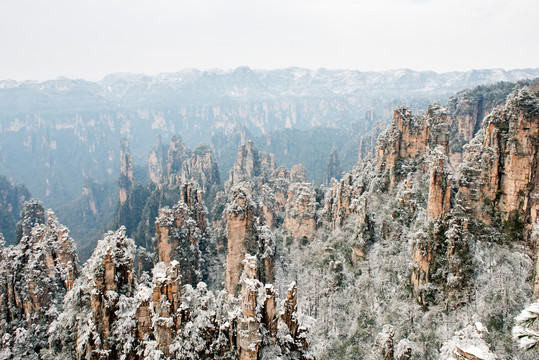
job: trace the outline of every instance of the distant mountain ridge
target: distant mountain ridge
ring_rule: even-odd
[[[465,88],[502,81],[514,82],[524,79],[539,77],[539,68],[510,70],[492,69],[439,73],[431,71],[416,71],[404,69],[376,72],[366,72],[351,70],[331,70],[325,69],[311,70],[297,67],[275,70],[254,70],[247,67],[241,67],[228,71],[218,69],[206,71],[194,69],[170,73],[163,73],[153,76],[141,74],[119,73],[107,75],[102,80],[95,82],[78,79],[59,78],[54,80],[38,81],[22,81],[4,80],[0,81],[0,113],[34,110],[46,110],[51,104],[66,105],[64,101],[74,101],[71,106],[79,109],[101,107],[118,106],[127,107],[144,105],[197,104],[220,99],[249,99],[293,97],[319,97],[349,95],[401,95],[402,90],[413,94],[433,93],[437,94],[450,93]],[[22,96],[26,97],[27,101],[21,101]]]

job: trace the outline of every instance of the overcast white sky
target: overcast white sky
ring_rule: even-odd
[[[267,69],[297,66],[315,69],[321,67],[367,71],[407,68],[440,72],[484,68],[513,68],[539,67],[539,0],[233,0],[85,0],[0,0],[0,79],[46,79],[63,76],[96,80],[113,71],[154,74],[190,68],[208,69],[213,68],[229,69],[244,65],[260,69]]]

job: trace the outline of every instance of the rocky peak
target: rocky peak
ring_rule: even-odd
[[[233,168],[230,172],[229,179],[225,185],[225,188],[230,188],[234,185],[242,181],[249,180],[253,178],[266,175],[267,176],[271,176],[275,170],[275,162],[272,154],[260,151],[256,148],[253,141],[249,140],[239,148]]]
[[[452,131],[452,135],[450,140],[451,156],[451,163],[454,168],[461,160],[463,153],[463,146],[473,139],[473,138],[481,128],[484,117],[490,113],[498,106],[502,106],[505,104],[507,97],[514,89],[514,83],[501,82],[496,84],[485,86],[479,86],[473,89],[467,89],[459,92],[450,98],[448,102],[448,108],[451,115]]]
[[[181,304],[181,275],[180,264],[176,261],[172,261],[168,267],[161,263],[156,266],[153,271],[152,298],[151,304],[154,317],[154,332],[157,343],[157,348],[163,352],[165,356],[170,356],[170,346],[173,342],[177,332],[180,328],[182,324],[182,313],[180,312]]]
[[[277,212],[282,215],[284,212],[287,198],[288,194],[288,189],[290,182],[292,171],[289,172],[285,165],[281,165],[276,171],[273,177],[272,186],[271,186],[273,193],[273,198]],[[301,172],[301,169],[297,169],[295,165],[293,168],[295,173],[299,171]]]
[[[427,209],[427,214],[432,218],[441,218],[449,211],[450,207],[451,184],[452,180],[451,175],[451,168],[446,154],[446,149],[441,145],[437,145],[431,152],[428,157],[429,179],[429,189]]]
[[[239,360],[254,360],[258,359],[259,348],[262,342],[262,336],[260,332],[260,321],[257,317],[257,303],[259,291],[263,285],[257,278],[258,274],[257,267],[257,258],[246,253],[243,262],[244,267],[241,279],[241,302],[242,316],[240,316],[238,327],[238,336]]]
[[[229,201],[225,210],[225,216],[227,220],[227,228],[228,250],[226,265],[225,281],[228,294],[236,295],[241,273],[243,268],[242,263],[247,253],[251,253],[256,254],[258,244],[255,214],[257,207],[246,184],[237,184],[231,190],[229,196]]]
[[[361,179],[359,179],[351,173],[346,173],[340,181],[333,179],[327,191],[325,198],[325,211],[329,221],[331,221],[332,227],[334,229],[340,228],[347,220],[351,218],[358,224],[364,224],[368,222],[367,215],[367,210],[366,197],[362,196],[367,187],[361,183]]]
[[[26,332],[26,339],[32,343],[33,348],[19,349],[21,358],[31,358],[34,351],[39,352],[46,344],[48,326],[56,318],[57,312],[62,310],[64,294],[72,287],[78,272],[77,265],[77,257],[73,240],[69,236],[67,228],[59,224],[53,212],[49,210],[45,218],[42,203],[36,200],[27,201],[22,212],[23,218],[21,222],[22,236],[18,244],[4,248],[3,238],[0,233],[0,318],[4,320],[4,324],[0,330],[0,338],[22,331]]]
[[[202,272],[202,267],[201,248],[207,240],[208,235],[207,232],[208,224],[206,216],[207,211],[202,201],[202,193],[198,186],[195,182],[189,182],[181,186],[180,193],[181,200],[172,209],[166,208],[160,209],[159,215],[155,222],[156,230],[155,243],[159,261],[164,263],[168,266],[173,261],[179,262],[179,270],[184,282],[195,285],[201,280]]]
[[[31,199],[24,203],[23,209],[20,215],[21,219],[17,225],[17,241],[20,241],[23,237],[27,237],[31,236],[31,230],[36,226],[45,223],[45,210],[41,201],[35,199]]]
[[[275,170],[275,174],[274,177],[278,179],[289,179],[290,175],[290,173],[285,165],[281,165]]]
[[[204,192],[207,192],[211,186],[220,184],[220,178],[218,165],[213,154],[213,150],[206,144],[200,144],[195,149],[191,156],[184,161],[182,165],[182,169],[178,179],[183,183],[189,180],[193,180],[198,182]]]
[[[292,168],[290,172],[290,182],[306,182],[306,172],[304,167],[300,164],[295,164]]]
[[[199,144],[192,152],[179,138],[173,135],[169,145],[165,164],[163,164],[163,156],[165,149],[161,142],[161,137],[157,138],[155,147],[150,152],[148,160],[150,180],[157,185],[160,189],[164,186],[169,189],[175,189],[180,187],[185,183],[189,181],[196,181],[199,185],[203,193],[209,193],[212,186],[220,184],[220,177],[218,165],[211,147],[205,144]]]
[[[295,240],[307,240],[309,241],[313,239],[317,229],[316,208],[317,205],[315,192],[312,183],[292,183],[289,188],[288,197],[286,208],[284,224],[283,225],[286,232]]]
[[[297,287],[295,281],[289,286],[286,299],[284,299],[279,317],[276,311],[276,305],[275,290],[273,285],[261,282],[258,277],[259,271],[257,267],[259,261],[256,256],[246,254],[243,262],[243,271],[241,277],[241,313],[238,319],[237,343],[240,360],[255,360],[268,355],[264,353],[264,347],[279,344],[281,353],[292,354],[291,358],[303,359],[308,345],[305,338],[306,328],[300,326],[297,310]],[[275,348],[268,353],[275,355]]]
[[[121,146],[120,159],[121,163],[119,183],[119,187],[120,203],[123,204],[127,201],[127,192],[131,189],[135,182],[134,175],[134,168],[132,156],[129,149],[129,145],[127,139],[123,138],[121,142]]]
[[[359,149],[358,154],[358,163],[365,159],[370,158],[374,158],[376,154],[376,148],[377,140],[382,131],[384,131],[387,126],[388,125],[382,122],[377,122],[373,127],[371,131],[360,139]]]
[[[332,178],[339,180],[342,174],[342,169],[340,164],[338,152],[335,146],[331,151],[331,152],[326,164],[325,180],[324,181],[325,185],[329,185]]]
[[[129,317],[134,316],[133,299],[136,284],[133,273],[133,262],[135,254],[135,245],[132,239],[126,237],[125,228],[121,227],[117,232],[110,231],[99,241],[92,255],[85,265],[72,290],[67,292],[64,311],[54,324],[56,331],[50,340],[51,345],[51,351],[56,348],[61,349],[63,345],[72,342],[73,346],[65,345],[63,357],[82,359],[117,359],[122,354],[134,355],[134,321]]]
[[[534,194],[539,193],[539,181],[537,175],[538,152],[539,122],[539,102],[536,94],[525,87],[513,92],[508,98],[505,106],[496,109],[484,119],[482,126],[475,139],[470,142],[465,148],[464,160],[462,165],[459,169],[459,190],[458,197],[477,217],[487,223],[491,223],[491,214],[481,210],[486,202],[502,213],[502,220],[522,223],[533,224],[537,218],[537,198]]]
[[[160,134],[156,138],[156,143],[154,147],[150,151],[148,159],[148,172],[150,180],[154,183],[158,185],[162,183],[163,179],[164,161],[164,149],[162,144],[162,140]]]
[[[171,139],[167,155],[166,166],[166,173],[169,178],[172,174],[176,174],[181,172],[182,165],[184,161],[188,154],[189,150],[177,136],[173,135]]]
[[[447,109],[437,104],[430,105],[425,112],[419,116],[413,115],[411,110],[405,107],[399,107],[395,109],[392,123],[387,130],[379,136],[376,153],[376,162],[378,171],[389,176],[389,188],[393,188],[402,175],[401,168],[404,162],[415,161],[421,161],[428,153],[427,149],[438,145],[444,147],[446,154],[449,141],[449,131],[450,127]]]

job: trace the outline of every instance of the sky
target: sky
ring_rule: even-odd
[[[296,66],[314,69],[322,68],[379,71],[404,68],[442,72],[492,68],[508,69],[539,67],[539,0],[323,0],[116,0],[0,0],[0,79],[29,80],[44,80],[63,76],[97,81],[109,73],[122,72],[153,74],[178,71],[187,68],[210,69],[232,69],[242,65],[256,69],[272,69]]]

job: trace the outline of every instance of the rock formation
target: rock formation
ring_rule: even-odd
[[[224,187],[228,189],[244,180],[250,180],[256,177],[265,176],[271,176],[275,170],[275,163],[273,155],[265,152],[259,151],[255,148],[254,142],[250,140],[240,147],[233,167],[230,173],[229,178]]]
[[[292,183],[289,188],[288,198],[286,208],[286,213],[283,226],[290,236],[297,241],[300,240],[305,240],[309,241],[313,239],[317,228],[316,209],[316,198],[312,183]]]
[[[163,180],[164,170],[166,168],[164,165],[164,151],[163,146],[161,142],[161,136],[157,136],[155,146],[150,151],[148,159],[148,171],[149,177],[152,182],[156,184],[161,184]]]
[[[155,222],[156,232],[155,240],[156,252],[158,256],[158,261],[163,262],[168,266],[173,260],[179,263],[178,267],[184,283],[195,285],[202,279],[202,258],[201,249],[208,240],[208,236],[207,232],[208,224],[206,217],[207,211],[202,200],[202,193],[195,182],[189,182],[182,185],[180,192],[180,201],[171,209],[167,208],[161,209],[158,217]]]
[[[241,273],[243,268],[242,262],[248,252],[256,255],[258,243],[255,219],[256,204],[253,201],[250,193],[246,187],[239,184],[231,189],[229,202],[225,211],[225,215],[227,219],[227,228],[228,250],[226,265],[225,281],[228,294],[236,295]]]
[[[292,178],[293,178],[294,183],[298,178],[303,180],[305,171],[303,167],[299,165],[295,165],[293,168],[293,172],[288,170],[283,164],[275,172],[273,179],[272,189],[274,193],[274,201],[276,206],[279,213],[284,214],[287,199],[288,195],[288,188]]]
[[[127,140],[124,138],[121,143],[121,153],[120,157],[121,163],[119,183],[119,190],[120,204],[124,204],[126,201],[128,192],[134,184],[135,181],[134,176],[134,168],[132,156],[129,150],[129,146]]]
[[[300,164],[298,164],[293,166],[290,172],[290,182],[306,182],[306,173],[305,168]]]
[[[337,148],[334,147],[331,152],[326,165],[325,177],[324,184],[329,185],[332,178],[339,180],[341,176],[342,170],[339,159]]]
[[[288,289],[286,298],[283,303],[283,308],[279,315],[276,310],[275,290],[271,284],[264,285],[258,278],[257,257],[246,254],[242,263],[244,267],[241,279],[241,313],[238,320],[237,341],[240,360],[258,360],[265,349],[262,348],[264,344],[272,346],[279,343],[280,351],[284,354],[293,354],[290,358],[306,359],[306,352],[308,345],[305,340],[306,328],[300,326],[297,314],[297,288],[295,283],[291,284]],[[286,334],[286,338],[276,339],[279,331]],[[270,354],[276,355],[275,348]]]
[[[134,286],[133,265],[135,247],[133,241],[125,236],[125,231],[121,228],[117,233],[109,232],[98,246],[90,261],[88,270],[91,301],[91,319],[95,326],[90,336],[90,340],[83,352],[78,352],[78,358],[87,357],[96,352],[111,350],[107,358],[116,358],[114,347],[119,345],[114,343],[115,339],[110,336],[120,324],[116,321],[118,317],[117,310],[119,310],[119,296],[123,295],[129,297],[133,295]]]
[[[180,263],[173,261],[164,269],[158,265],[154,270],[152,301],[151,303],[153,316],[152,320],[155,338],[157,342],[157,347],[167,358],[171,353],[169,347],[174,342],[176,335],[182,324],[181,299],[181,280]]]
[[[23,209],[21,213],[21,220],[17,224],[17,242],[20,242],[23,237],[31,237],[31,232],[34,227],[45,223],[45,211],[42,203],[39,200],[31,199],[24,203]]]
[[[32,358],[43,348],[47,346],[47,329],[62,308],[64,295],[71,289],[78,273],[77,258],[73,241],[69,236],[67,228],[59,224],[53,212],[49,210],[46,217],[41,202],[34,200],[26,202],[23,210],[21,224],[22,236],[18,244],[4,248],[3,239],[0,234],[0,310],[0,321],[4,324],[0,330],[0,338],[9,337],[21,331],[26,332],[26,339],[32,343],[32,347],[24,348],[24,344],[14,344],[11,348],[14,357],[27,358]]]
[[[373,127],[371,131],[360,139],[358,154],[358,163],[367,158],[374,158],[376,154],[376,150],[377,140],[379,136],[385,129],[387,125],[381,122],[377,122]]]
[[[211,186],[220,184],[220,178],[218,165],[214,157],[212,149],[208,145],[200,144],[195,149],[191,156],[183,162],[179,180],[184,183],[190,180],[195,181],[199,184],[203,192],[207,192]]]
[[[344,224],[347,219],[349,219],[351,214],[356,214],[358,218],[354,218],[354,221],[363,221],[366,215],[366,206],[360,206],[360,204],[365,187],[360,185],[353,177],[350,173],[346,173],[340,181],[334,180],[331,183],[328,189],[328,193],[326,196],[325,209],[328,216],[328,220],[331,221],[332,227],[334,229],[338,228]]]
[[[444,147],[446,154],[449,140],[449,129],[450,127],[447,109],[436,104],[429,106],[426,112],[421,116],[412,115],[411,110],[405,107],[400,107],[395,109],[392,123],[386,131],[381,134],[378,140],[376,158],[377,170],[387,175],[389,180],[388,186],[390,190],[399,181],[403,173],[402,167],[405,162],[421,160],[428,152],[427,148],[439,145]]]
[[[450,144],[450,161],[452,166],[455,167],[461,162],[464,151],[463,146],[473,138],[481,128],[484,117],[493,111],[495,107],[504,105],[506,98],[513,90],[515,84],[507,83],[500,83],[488,86],[480,86],[474,89],[467,89],[459,92],[450,98],[448,102],[448,108],[451,115],[451,120],[452,124]]]
[[[539,135],[539,103],[536,95],[527,88],[523,88],[510,95],[505,106],[497,109],[484,119],[482,127],[477,136],[465,149],[465,160],[460,170],[458,199],[472,211],[474,216],[489,224],[492,220],[492,207],[500,212],[503,221],[517,223],[528,224],[528,232],[537,218],[537,199],[533,194],[539,193],[539,182],[537,174],[538,154],[538,144],[536,140]]]
[[[23,210],[25,202],[29,200],[31,196],[27,188],[21,184],[15,185],[4,176],[0,176],[0,218],[1,230],[3,233],[6,244],[10,245],[18,241],[16,231],[16,225],[19,219],[19,213]]]
[[[168,183],[171,184],[177,183],[174,179],[174,177],[181,173],[182,165],[183,163],[188,156],[190,151],[183,143],[183,142],[174,135],[171,138],[170,144],[167,155],[166,166],[166,174],[168,178]]]
[[[254,360],[258,359],[258,354],[262,339],[260,331],[260,321],[257,317],[257,306],[258,292],[264,286],[257,279],[257,262],[256,257],[246,254],[245,258],[243,261],[244,268],[241,280],[241,303],[242,313],[239,319],[238,330],[238,337],[237,341],[239,350],[239,360]]]
[[[451,175],[451,171],[447,156],[442,146],[436,146],[431,152],[428,159],[429,163],[429,190],[427,208],[427,214],[432,218],[441,218],[449,211],[450,207],[451,184],[452,180]]]

